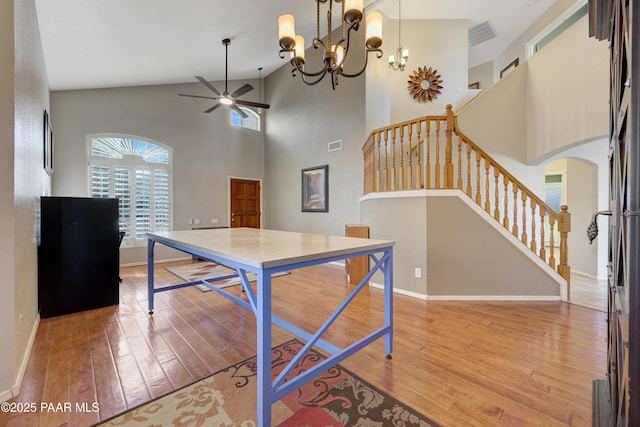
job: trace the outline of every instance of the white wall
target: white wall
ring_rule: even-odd
[[[608,135],[609,100],[609,53],[608,44],[588,37],[588,17],[583,17],[537,53],[528,59],[527,90],[527,144],[526,163],[537,163],[541,157],[581,141],[593,140]]]
[[[493,61],[489,61],[484,63],[483,63],[469,69],[469,84],[479,82],[480,89],[485,89],[489,87],[494,83],[493,66]]]
[[[402,20],[402,45],[409,50],[409,60],[404,71],[393,70],[389,68],[387,59],[389,55],[394,54],[398,44],[398,20],[384,20],[383,46],[384,54],[381,60],[373,62],[367,69],[366,97],[366,133],[377,128],[427,115],[443,115],[447,104],[451,104],[455,107],[461,106],[478,91],[468,89],[468,29],[466,20]],[[408,78],[420,67],[431,67],[436,70],[443,80],[441,93],[433,102],[419,103],[413,100],[407,89]]]
[[[560,17],[584,1],[585,0],[555,0],[554,4],[538,19],[528,28],[508,47],[494,59],[494,81],[499,80],[499,72],[503,69],[515,59],[519,58],[521,64],[528,57],[527,52],[527,44],[533,39],[542,33],[547,32],[549,28],[554,26]]]

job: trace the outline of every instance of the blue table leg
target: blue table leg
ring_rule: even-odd
[[[272,330],[271,307],[271,272],[260,269],[257,274],[257,311],[256,315],[257,327],[257,425],[261,427],[271,426],[271,415],[273,395],[273,391],[271,383],[271,336]]]
[[[385,262],[383,267],[384,273],[384,319],[385,327],[389,328],[389,332],[385,336],[385,350],[387,354],[387,358],[390,359],[393,348],[392,341],[393,343],[393,249],[389,247],[389,257]]]
[[[155,241],[149,238],[148,243],[148,262],[147,260],[148,268],[148,302],[149,314],[153,314],[154,302],[154,247]]]

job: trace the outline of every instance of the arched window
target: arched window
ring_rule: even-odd
[[[89,191],[91,197],[114,197],[119,199],[119,228],[126,233],[122,244],[128,246],[146,244],[146,232],[171,230],[172,219],[171,150],[157,143],[130,136],[94,136],[88,137]]]
[[[231,121],[232,126],[238,126],[257,131],[260,131],[260,115],[254,111],[250,109],[242,107],[238,107],[249,117],[243,119],[236,111],[232,110]]]

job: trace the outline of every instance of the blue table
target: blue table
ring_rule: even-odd
[[[380,338],[384,337],[385,352],[390,359],[392,351],[393,319],[393,241],[288,232],[248,228],[221,229],[157,232],[148,234],[148,295],[149,313],[153,313],[155,293],[198,284],[203,284],[255,313],[257,325],[257,420],[260,427],[271,426],[271,408],[272,404],[351,355]],[[272,314],[271,274],[364,255],[369,256],[372,262],[370,271],[315,333],[310,333]],[[206,281],[190,282],[154,289],[154,247],[156,242],[213,262],[221,263],[236,270],[247,296],[248,302],[212,285]],[[379,329],[343,348],[338,347],[320,338],[361,290],[365,287],[376,272],[381,272],[384,277],[384,323]],[[271,360],[272,324],[282,327],[307,342],[276,379],[272,381]],[[298,362],[314,345],[330,354],[328,358],[293,379],[284,380]],[[252,290],[246,272],[254,272],[257,277],[256,293]]]

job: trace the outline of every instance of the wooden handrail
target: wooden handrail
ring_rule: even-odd
[[[458,189],[464,193],[545,262],[559,273],[569,284],[570,270],[568,263],[568,233],[571,227],[568,206],[561,206],[561,212],[557,212],[477,145],[461,131],[451,105],[447,105],[445,115],[426,116],[373,130],[363,147],[364,163],[364,193],[424,189]],[[559,263],[556,267],[556,247],[559,247]]]

